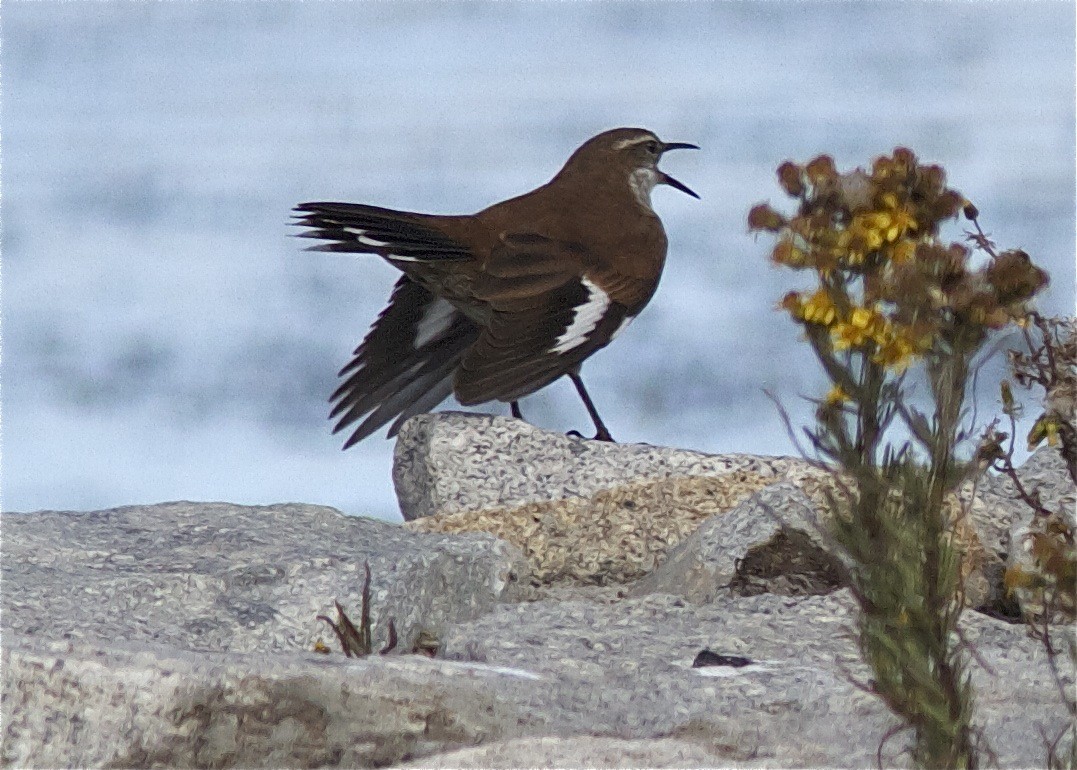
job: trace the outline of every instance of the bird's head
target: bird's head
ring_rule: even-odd
[[[682,183],[658,168],[658,162],[666,151],[678,149],[699,149],[697,145],[680,142],[663,142],[652,131],[636,128],[618,128],[601,133],[585,142],[573,155],[566,164],[565,171],[572,169],[610,170],[626,179],[639,200],[645,207],[650,208],[650,193],[657,184],[666,184],[698,199],[699,195]]]

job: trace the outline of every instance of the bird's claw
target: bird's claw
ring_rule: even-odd
[[[584,437],[579,431],[571,430],[566,433],[567,436],[580,439],[587,440],[602,441],[616,443],[608,431],[602,430],[596,433],[595,437]]]

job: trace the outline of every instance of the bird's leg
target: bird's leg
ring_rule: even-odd
[[[510,402],[510,408],[511,414],[514,418],[518,419],[523,420],[525,419],[522,414],[519,406],[519,402],[515,400]]]
[[[599,416],[595,407],[590,397],[585,388],[578,371],[569,372],[569,374],[597,430],[594,440],[606,441],[613,442],[614,440]]]

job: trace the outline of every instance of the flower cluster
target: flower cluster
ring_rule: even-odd
[[[975,222],[976,210],[960,193],[948,187],[942,167],[920,164],[912,151],[898,147],[891,156],[876,158],[870,173],[861,168],[839,174],[831,157],[823,155],[802,166],[788,161],[777,169],[779,184],[799,205],[791,218],[762,203],[749,213],[749,229],[775,233],[778,239],[771,256],[776,264],[817,273],[820,287],[811,294],[789,293],[780,304],[798,323],[827,329],[833,350],[858,352],[889,369],[901,371],[915,359],[948,342],[955,333],[983,334],[1026,316],[1026,302],[1047,283],[1047,275],[1018,250],[996,254],[983,234],[973,239],[992,257],[988,265],[975,271],[969,265],[970,249],[960,244],[943,244],[939,237],[939,226],[962,211]]]

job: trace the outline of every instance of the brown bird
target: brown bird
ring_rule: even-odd
[[[447,216],[398,211],[361,204],[314,202],[297,205],[295,225],[308,228],[301,236],[328,241],[309,250],[377,254],[402,271],[388,304],[339,376],[346,378],[330,398],[336,433],[362,420],[345,443],[345,450],[391,420],[390,437],[408,417],[430,410],[451,394],[464,406],[495,400],[511,403],[513,415],[520,418],[518,400],[566,374],[571,378],[597,429],[596,439],[612,440],[582,382],[581,362],[606,345],[635,318],[655,292],[665,260],[668,239],[649,199],[654,186],[665,183],[698,198],[694,192],[656,167],[666,150],[698,147],[685,143],[664,143],[648,130],[621,127],[595,136],[579,147],[552,181],[528,193],[494,205],[473,215]]]

